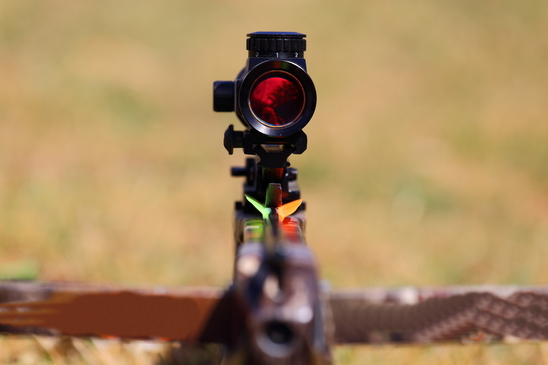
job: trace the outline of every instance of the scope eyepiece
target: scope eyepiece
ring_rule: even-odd
[[[316,104],[316,95],[314,85],[308,74],[297,64],[284,60],[270,60],[258,64],[248,72],[239,85],[237,104],[237,111],[238,115],[246,125],[262,134],[272,137],[285,137],[293,134],[303,129],[312,117]]]
[[[303,54],[306,47],[305,34],[290,32],[257,32],[248,34],[247,45],[249,56],[246,65],[234,81],[218,81],[214,83],[214,111],[229,112],[234,111],[245,126],[265,136],[276,138],[282,138],[290,136],[302,130],[310,120],[314,112],[316,104],[316,93],[313,81],[306,71],[306,65]]]

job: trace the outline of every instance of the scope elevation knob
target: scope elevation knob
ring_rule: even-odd
[[[306,45],[305,34],[293,32],[257,32],[248,34],[247,45],[247,49],[249,52],[249,57],[287,58],[303,58],[304,51],[306,50]]]

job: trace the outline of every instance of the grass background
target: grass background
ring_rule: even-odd
[[[308,208],[307,238],[320,263],[323,276],[335,287],[531,283],[545,284],[548,280],[548,116],[548,2],[540,0],[458,1],[437,0],[349,1],[306,0],[254,1],[76,1],[61,0],[48,2],[0,1],[0,277],[37,277],[41,280],[77,280],[139,284],[224,286],[229,282],[233,255],[231,236],[231,208],[240,195],[241,181],[229,177],[229,166],[243,164],[241,153],[229,157],[222,146],[222,135],[228,124],[237,122],[234,115],[212,113],[212,81],[233,79],[246,60],[245,33],[261,30],[293,30],[308,34],[307,63],[319,93],[316,114],[306,130],[310,140],[307,153],[292,158]],[[336,350],[339,364],[396,363],[544,363],[542,345],[525,345],[516,347],[368,348]],[[9,352],[12,342],[5,340],[0,352]]]

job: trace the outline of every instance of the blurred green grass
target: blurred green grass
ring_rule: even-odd
[[[307,128],[309,151],[290,160],[299,169],[301,189],[308,204],[308,241],[316,253],[324,276],[335,287],[382,285],[442,285],[494,283],[546,283],[548,244],[548,74],[548,3],[538,0],[512,1],[351,1],[303,0],[271,2],[171,1],[140,3],[125,1],[0,2],[0,266],[11,268],[39,261],[40,280],[66,279],[141,284],[192,285],[225,285],[229,282],[233,252],[231,237],[231,206],[240,196],[240,181],[229,178],[229,166],[243,163],[243,155],[227,156],[220,141],[227,124],[237,122],[233,115],[214,114],[211,109],[212,81],[232,79],[245,62],[245,33],[260,30],[288,30],[308,34],[307,64],[318,89],[319,101],[315,116]],[[450,347],[446,356],[432,357],[431,350],[339,350],[338,357],[344,364],[379,362],[449,363],[451,358],[473,358],[473,350]],[[512,356],[495,362],[522,363]]]

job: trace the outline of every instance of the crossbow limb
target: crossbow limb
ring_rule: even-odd
[[[60,283],[0,282],[0,331],[6,333],[26,333],[75,336],[116,337],[127,339],[160,339],[173,341],[231,343],[245,328],[231,292],[212,288],[185,290],[159,288],[145,290]],[[322,296],[328,312],[329,339],[334,344],[397,343],[430,343],[450,341],[484,340],[497,341],[513,338],[533,340],[548,339],[548,287],[492,286],[475,287],[403,288],[390,290],[379,288],[348,291],[339,290],[329,291]]]

